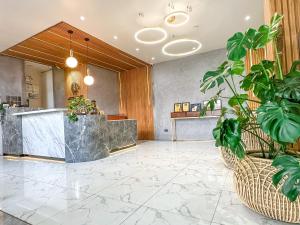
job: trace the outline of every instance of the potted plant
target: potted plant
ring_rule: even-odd
[[[89,114],[95,110],[95,106],[90,100],[86,99],[82,96],[75,96],[77,97],[73,97],[68,100],[68,112],[67,116],[68,116],[70,122],[74,122],[78,121],[78,115],[85,115]]]
[[[222,114],[213,133],[216,142],[216,146],[220,146],[236,158],[234,165],[234,177],[236,190],[243,203],[252,209],[271,218],[287,222],[300,223],[300,162],[299,155],[289,150],[289,145],[296,142],[300,136],[300,71],[296,70],[300,62],[296,60],[288,74],[283,74],[279,52],[277,46],[283,16],[276,14],[272,17],[270,24],[260,26],[258,30],[251,28],[244,33],[239,32],[234,34],[227,42],[227,55],[228,61],[223,62],[215,71],[208,71],[204,76],[200,88],[202,92],[215,88],[219,90],[209,102],[210,108],[214,108],[217,99],[224,98],[228,100],[228,107],[222,110]],[[245,59],[247,51],[251,54],[257,49],[265,48],[268,44],[272,44],[276,61],[262,60],[257,64],[251,66],[250,73],[245,76]],[[259,152],[253,152],[246,141],[254,141],[259,147]],[[222,87],[224,84],[231,90],[233,96],[224,96]],[[250,101],[260,105],[257,109],[249,107]],[[249,91],[255,95],[255,99],[249,97]],[[241,82],[235,81],[238,76]],[[249,138],[245,139],[245,135]]]

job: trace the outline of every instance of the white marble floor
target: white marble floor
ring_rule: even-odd
[[[0,210],[6,212],[31,224],[48,225],[64,224],[69,225],[197,225],[279,225],[284,223],[277,222],[257,214],[242,205],[234,192],[231,171],[225,168],[217,150],[212,142],[162,142],[155,141],[142,143],[137,146],[125,151],[116,153],[108,158],[92,162],[72,164],[25,160],[9,160],[0,158]]]

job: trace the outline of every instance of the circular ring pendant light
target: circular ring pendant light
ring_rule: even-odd
[[[76,68],[78,64],[78,63],[77,59],[73,56],[72,44],[71,37],[73,33],[72,29],[71,31],[70,29],[68,32],[70,36],[70,54],[68,58],[66,60],[66,65],[70,68]]]
[[[192,54],[198,51],[202,46],[202,45],[199,41],[191,39],[180,39],[176,40],[169,42],[163,46],[162,51],[163,54],[169,56],[184,56]],[[179,43],[189,43],[196,44],[196,46],[192,48],[192,50],[184,52],[178,53],[174,53],[168,52],[167,48],[168,48],[177,44],[181,44]]]
[[[86,76],[84,78],[84,83],[88,86],[90,86],[94,84],[94,79],[90,74],[90,70],[87,68],[86,72]],[[86,66],[87,66],[88,60],[88,44],[89,38],[85,38],[86,44]]]
[[[190,18],[189,14],[183,11],[175,11],[177,12],[173,12],[167,15],[164,20],[165,24],[170,27],[177,27],[182,26],[188,22]],[[181,21],[177,23],[178,18],[182,18],[181,17],[183,18],[182,21]]]
[[[134,37],[137,42],[144,44],[152,45],[153,44],[157,44],[162,42],[166,40],[168,36],[167,32],[162,28],[158,27],[151,27],[149,28],[144,28],[136,32]],[[140,38],[141,34],[145,33],[147,32],[158,32],[162,34],[162,37],[156,40],[150,41],[143,40]]]

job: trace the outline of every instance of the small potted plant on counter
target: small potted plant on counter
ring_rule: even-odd
[[[300,136],[300,71],[296,70],[300,62],[296,60],[288,74],[283,74],[280,56],[277,47],[277,41],[280,35],[280,25],[283,17],[277,14],[272,17],[270,25],[261,25],[258,30],[250,28],[245,33],[237,32],[227,42],[228,59],[214,71],[208,71],[204,76],[200,88],[203,93],[210,89],[217,88],[217,94],[208,102],[212,108],[218,98],[224,98],[228,100],[228,107],[222,110],[222,114],[213,132],[217,147],[221,146],[237,159],[234,163],[234,178],[237,194],[248,207],[260,213],[277,220],[294,223],[300,223],[300,163],[299,154],[289,149],[290,144],[296,143]],[[247,51],[251,53],[256,50],[264,48],[269,43],[273,44],[275,61],[263,60],[256,64],[251,66],[250,73],[245,75],[245,65],[244,61]],[[233,96],[224,96],[221,87],[224,83],[231,91]],[[253,143],[259,147],[255,153],[249,143]],[[251,102],[259,105],[258,108],[248,106]],[[247,92],[253,93],[256,98],[250,98]],[[238,76],[240,82],[235,81]]]
[[[78,121],[78,115],[87,115],[93,112],[95,112],[95,104],[94,104],[89,100],[85,98],[82,96],[75,96],[77,97],[73,97],[68,100],[68,115],[67,113],[70,122],[74,122]]]

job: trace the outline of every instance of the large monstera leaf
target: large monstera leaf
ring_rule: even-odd
[[[290,100],[291,101],[300,103],[300,76],[298,77],[287,77],[283,79],[285,80],[277,80],[276,83],[276,96],[286,99]]]
[[[217,86],[219,87],[220,85],[224,83],[224,76],[228,76],[227,71],[229,70],[228,63],[226,60],[224,63],[219,66],[217,70],[213,71],[209,71],[204,75],[203,80],[200,86],[200,91],[204,93],[209,89],[213,88]]]
[[[295,201],[299,195],[300,193],[300,163],[299,159],[296,159],[295,157],[287,155],[282,155],[284,156],[279,156],[275,158],[272,164],[272,166],[273,166],[279,169],[279,171],[273,176],[272,181],[273,179],[273,184],[277,187],[281,180],[283,183],[281,190],[284,195],[291,201]]]
[[[257,118],[257,122],[259,123],[262,130],[276,141],[282,143],[295,143],[300,136],[300,104],[291,102],[287,100],[281,100],[281,103],[273,102],[269,102],[262,105],[257,109],[258,114]]]
[[[231,149],[231,150],[238,158],[242,158],[245,156],[245,152],[241,139],[241,128],[240,123],[238,120],[234,119],[230,118],[232,119],[226,119],[222,122],[218,124],[216,128],[213,131],[213,135],[216,141],[216,145],[219,146],[223,146]]]
[[[290,72],[285,76],[283,80],[277,80],[275,84],[276,88],[276,96],[286,99],[288,99],[291,101],[300,103],[300,71],[296,69],[298,68],[296,67],[300,65],[300,61],[295,61],[292,66]]]
[[[256,49],[262,48],[266,46],[266,44],[275,39],[279,33],[280,29],[280,24],[283,17],[283,16],[276,14],[272,17],[270,25],[263,25],[259,27],[258,31],[255,35],[253,44],[253,48]]]
[[[246,91],[252,90],[255,96],[259,98],[261,101],[263,103],[273,99],[274,97],[274,92],[275,92],[273,83],[274,69],[274,62],[265,60],[264,60],[259,64],[251,66],[251,70],[250,74],[245,77],[242,81],[241,88]]]

